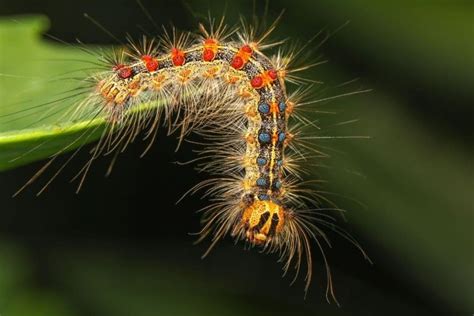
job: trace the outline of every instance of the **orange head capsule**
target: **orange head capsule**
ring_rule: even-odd
[[[255,200],[250,206],[245,209],[242,218],[242,223],[245,228],[245,235],[248,241],[254,244],[259,245],[264,244],[283,229],[284,221],[285,220],[284,215],[283,207],[269,200]]]

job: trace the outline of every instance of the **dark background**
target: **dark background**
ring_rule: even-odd
[[[0,174],[1,194],[0,233],[4,242],[3,251],[14,259],[4,261],[18,268],[19,281],[0,303],[8,309],[15,304],[40,304],[54,306],[60,315],[278,315],[444,315],[467,314],[464,306],[441,299],[396,266],[404,259],[396,256],[388,246],[366,234],[362,227],[342,224],[358,239],[375,263],[367,264],[354,247],[329,232],[334,247],[328,251],[334,275],[335,286],[342,308],[327,304],[324,299],[324,272],[316,250],[314,255],[316,263],[313,283],[307,296],[303,300],[303,282],[301,278],[290,288],[291,276],[283,278],[275,256],[244,250],[229,239],[222,241],[207,259],[199,259],[207,244],[192,245],[197,237],[189,234],[200,230],[199,215],[193,212],[207,203],[198,196],[189,197],[179,204],[174,204],[187,189],[206,177],[196,172],[191,165],[179,166],[172,162],[192,159],[194,146],[186,144],[175,153],[176,140],[162,132],[148,155],[138,158],[145,145],[135,144],[120,158],[111,178],[103,179],[108,161],[104,159],[95,164],[80,195],[76,195],[68,180],[82,165],[87,156],[85,151],[53,184],[45,194],[35,198],[33,189],[12,200],[9,196],[43,164],[37,163]],[[381,61],[365,56],[363,49],[348,50],[345,42],[338,41],[338,34],[351,34],[350,23],[314,53],[323,56],[346,73],[348,78],[362,78],[354,87],[376,88],[374,92],[395,95],[407,106],[402,110],[413,118],[435,138],[443,136],[451,141],[450,145],[468,149],[472,140],[472,96],[467,89],[440,88],[439,78],[421,79],[417,74],[384,68]],[[51,22],[50,34],[67,42],[74,42],[77,37],[87,44],[116,44],[113,39],[81,16],[86,11],[120,39],[126,32],[137,38],[142,34],[139,25],[153,33],[153,28],[134,1],[12,1],[0,3],[0,14],[6,16],[27,13],[40,13],[48,16]],[[270,16],[276,17],[283,7],[287,10],[277,34],[285,37],[285,30],[302,41],[307,40],[320,29],[334,30],[352,16],[350,11],[341,11],[337,19],[323,15],[324,10],[310,0],[312,12],[304,2],[271,1]],[[224,5],[217,3],[143,0],[157,24],[173,24],[183,29],[194,30],[197,12],[204,13],[210,8],[219,15]],[[234,20],[237,12],[249,17],[252,12],[252,2],[229,4],[228,17]],[[353,133],[366,132],[364,116]],[[351,211],[360,212],[360,207],[354,202]],[[256,12],[263,12],[263,4],[258,2]],[[33,315],[40,314],[41,308],[32,308]],[[472,253],[472,242],[465,250]],[[466,11],[473,8],[467,3]]]

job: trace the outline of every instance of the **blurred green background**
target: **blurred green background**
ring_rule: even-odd
[[[86,149],[43,196],[35,197],[37,186],[13,200],[10,196],[41,166],[40,162],[0,173],[0,316],[140,315],[471,315],[474,310],[473,188],[472,143],[474,63],[474,5],[472,1],[270,1],[270,17],[276,17],[283,8],[287,9],[274,37],[304,43],[322,29],[330,33],[351,21],[315,51],[308,48],[308,60],[329,60],[305,75],[325,83],[314,88],[317,96],[323,98],[370,87],[372,92],[317,104],[314,110],[336,114],[312,114],[323,128],[317,135],[370,135],[370,140],[328,140],[317,143],[332,156],[317,163],[325,166],[314,170],[312,178],[328,180],[321,189],[339,194],[330,197],[348,212],[342,225],[358,238],[375,264],[368,265],[354,248],[339,237],[329,233],[335,245],[327,252],[333,269],[336,292],[342,306],[328,305],[324,299],[324,271],[317,253],[314,280],[307,297],[303,300],[303,280],[290,287],[291,277],[281,278],[281,267],[274,256],[264,256],[225,239],[206,260],[199,260],[207,244],[192,245],[199,227],[199,216],[192,212],[207,203],[197,196],[188,198],[178,205],[174,204],[185,191],[207,175],[196,174],[191,166],[179,166],[171,162],[192,159],[193,146],[186,144],[175,154],[176,139],[160,134],[151,152],[143,159],[138,158],[145,145],[136,143],[124,154],[110,179],[103,178],[109,160],[100,160],[94,167],[81,194],[74,195],[75,186],[66,184],[88,157]],[[94,48],[115,44],[114,40],[83,17],[82,13],[87,12],[121,39],[127,32],[137,39],[146,30],[155,32],[135,1],[28,1],[0,2],[0,109],[27,99],[30,104],[38,103],[57,89],[67,87],[68,82],[40,83],[62,71],[77,68],[76,58],[92,58],[77,49],[40,36],[44,31],[71,44],[77,38]],[[218,1],[143,1],[157,24],[174,24],[183,29],[194,30],[198,19],[209,10],[218,17],[225,9],[230,22],[237,20],[239,14],[252,16],[252,1],[236,1],[225,4]],[[11,132],[21,123],[3,121],[0,132]],[[22,143],[17,147],[2,147],[1,156],[32,144]],[[264,2],[256,1],[256,13],[264,12]],[[20,121],[27,126],[34,115]],[[354,124],[338,124],[357,119]]]

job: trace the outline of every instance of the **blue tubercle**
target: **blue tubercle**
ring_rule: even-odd
[[[270,110],[270,108],[268,104],[266,103],[260,103],[258,107],[258,111],[263,114],[268,114]]]
[[[265,143],[271,142],[270,141],[270,134],[263,132],[261,133],[260,133],[258,137],[260,142]]]
[[[279,103],[279,111],[283,113],[284,111],[285,113],[286,107],[286,103],[282,101]]]
[[[285,140],[286,136],[286,134],[284,132],[280,132],[278,136],[278,138],[279,142],[283,142]]]
[[[267,161],[265,158],[260,157],[258,158],[257,159],[257,163],[259,166],[263,166],[266,165]]]

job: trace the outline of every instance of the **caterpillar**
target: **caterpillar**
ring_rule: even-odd
[[[125,47],[118,48],[110,55],[100,55],[99,59],[107,69],[92,74],[83,80],[88,89],[82,101],[76,103],[67,115],[77,117],[106,117],[107,127],[91,151],[91,158],[77,176],[80,180],[79,189],[93,161],[101,156],[121,152],[141,134],[149,141],[146,152],[154,142],[157,133],[163,124],[168,130],[168,134],[178,133],[179,144],[192,132],[202,137],[198,169],[209,173],[211,177],[192,188],[189,193],[201,192],[211,203],[202,210],[202,229],[198,240],[211,239],[211,244],[204,256],[226,235],[264,252],[277,254],[285,272],[294,266],[297,276],[302,266],[306,265],[305,293],[311,283],[313,267],[312,254],[312,241],[321,251],[327,275],[326,297],[335,298],[330,268],[323,250],[323,243],[330,244],[321,226],[328,227],[354,244],[365,254],[355,239],[328,219],[330,217],[314,211],[315,196],[320,197],[317,193],[301,185],[301,166],[315,150],[301,138],[301,127],[312,123],[298,113],[299,108],[312,102],[304,100],[313,88],[295,74],[312,66],[294,67],[300,51],[292,51],[286,56],[281,49],[271,58],[264,52],[284,42],[267,42],[268,37],[276,27],[277,20],[264,32],[257,35],[255,29],[245,26],[230,28],[222,20],[209,19],[209,25],[199,24],[199,34],[180,33],[175,29],[158,39],[144,37],[137,43],[131,40]],[[62,150],[24,186],[26,187],[37,179],[57,156],[67,150]],[[286,86],[288,82],[298,85],[292,94],[288,92]],[[64,164],[47,184],[63,169]]]

